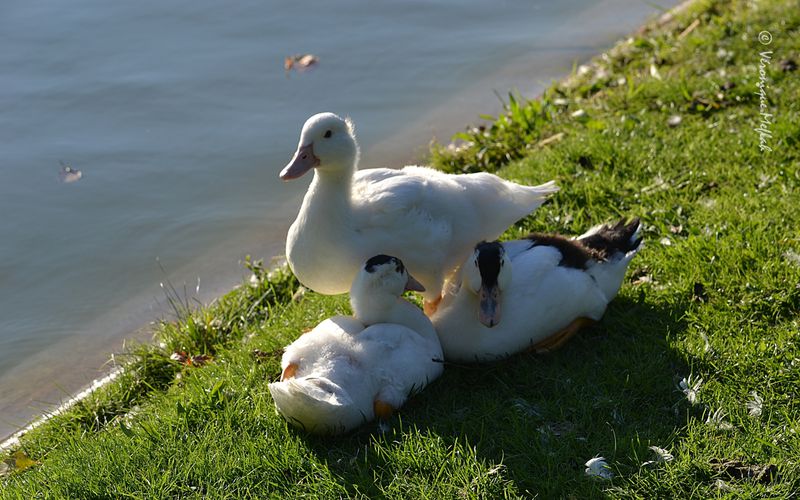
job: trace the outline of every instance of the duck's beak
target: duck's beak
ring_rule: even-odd
[[[424,286],[418,281],[409,274],[408,275],[408,280],[405,286],[405,291],[413,291],[424,292],[425,290]]]
[[[320,160],[313,154],[313,142],[304,146],[300,146],[289,163],[281,172],[279,176],[282,181],[290,180],[298,178],[305,174],[306,172],[320,164]]]
[[[479,319],[486,327],[491,328],[497,325],[500,320],[500,291],[498,287],[494,286],[488,289],[482,285],[479,291]]]

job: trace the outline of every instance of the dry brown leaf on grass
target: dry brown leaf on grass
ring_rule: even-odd
[[[715,471],[726,475],[731,479],[738,480],[753,480],[758,483],[767,484],[774,482],[778,477],[778,467],[774,464],[747,464],[737,460],[733,460],[711,459],[710,464]]]
[[[565,134],[562,132],[560,132],[538,142],[537,146],[542,147],[552,143],[560,141],[564,136]]]
[[[259,349],[253,349],[251,352],[252,356],[255,358],[256,362],[260,362],[264,360],[271,359],[280,359],[282,355],[282,350],[267,351],[263,351]]]
[[[177,351],[170,355],[170,359],[178,362],[187,366],[202,366],[206,364],[212,360],[212,356],[206,354],[194,355],[189,355],[182,351]]]

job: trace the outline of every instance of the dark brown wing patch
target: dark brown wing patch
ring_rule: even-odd
[[[531,247],[538,246],[548,246],[556,248],[562,256],[559,266],[580,269],[586,269],[587,265],[590,260],[605,260],[605,256],[600,252],[590,247],[586,246],[579,240],[572,240],[560,235],[541,233],[532,233],[525,238],[532,241]]]

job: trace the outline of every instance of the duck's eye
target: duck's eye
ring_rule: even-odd
[[[324,134],[324,138],[330,138],[332,135],[332,131],[330,130],[326,130]]]

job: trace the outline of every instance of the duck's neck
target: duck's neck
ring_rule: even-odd
[[[400,299],[390,294],[372,293],[359,293],[353,294],[351,291],[351,305],[355,317],[366,325],[371,325],[377,323],[385,323],[392,322],[399,317],[397,310],[397,305]]]
[[[419,308],[399,297],[388,294],[381,294],[377,293],[364,295],[354,298],[351,294],[351,304],[355,318],[368,326],[377,323],[387,323],[403,325],[424,336],[433,331],[430,321]]]
[[[342,171],[327,171],[315,170],[313,179],[303,201],[303,210],[308,211],[321,211],[322,220],[329,220],[337,215],[349,210],[351,197],[352,181],[354,173],[352,169]]]

